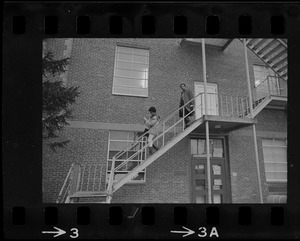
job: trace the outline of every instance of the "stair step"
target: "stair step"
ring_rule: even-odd
[[[263,54],[266,50],[270,49],[276,45],[277,41],[278,40],[274,39],[272,40],[268,43],[268,44],[258,51],[258,54]]]
[[[269,52],[262,54],[262,58],[265,60],[270,56],[276,52],[283,47],[282,46],[279,42],[277,45],[277,46],[271,49],[270,50]]]
[[[256,42],[255,45],[252,46],[253,49],[257,51],[259,48],[261,46],[267,42],[269,40],[267,39],[260,39],[260,41]]]
[[[265,61],[268,63],[271,63],[275,60],[280,58],[281,57],[288,52],[287,51],[286,49],[283,49],[271,58]]]

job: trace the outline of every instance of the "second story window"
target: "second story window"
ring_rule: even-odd
[[[115,61],[113,83],[113,94],[135,96],[148,97],[148,83],[149,61],[149,50],[145,49],[135,48],[120,46],[116,46]]]

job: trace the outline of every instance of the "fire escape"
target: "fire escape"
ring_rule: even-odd
[[[273,84],[280,79],[287,82],[287,44],[285,40],[279,39],[246,39],[241,41],[269,67],[277,74],[274,76],[269,76],[257,86],[251,90],[249,96],[230,96],[221,94],[201,93],[196,96],[190,101],[195,103],[193,111],[196,117],[190,126],[185,127],[184,118],[187,116],[186,112],[180,119],[178,111],[184,111],[184,106],[176,110],[167,117],[163,119],[157,127],[157,135],[153,141],[161,148],[149,157],[147,154],[148,146],[145,135],[140,136],[136,141],[122,150],[113,157],[112,165],[108,168],[109,174],[105,180],[106,168],[98,164],[82,165],[73,163],[62,187],[57,200],[58,203],[82,203],[86,202],[101,203],[110,203],[114,193],[127,183],[133,179],[148,166],[173,147],[180,141],[192,132],[197,132],[206,133],[206,138],[209,140],[208,125],[222,127],[217,129],[209,128],[210,133],[227,133],[240,128],[248,126],[254,126],[256,122],[255,116],[265,108],[271,108],[282,109],[286,108],[287,98],[287,93],[277,85]],[[205,58],[205,45],[202,41],[209,45],[218,46],[224,50],[231,42],[231,39],[201,39],[183,39],[180,44],[193,44],[202,46],[203,58]],[[129,173],[122,175],[116,175],[117,171],[122,169],[130,160],[139,160],[139,164],[132,169]],[[207,99],[212,97],[217,100],[217,113],[209,112]],[[206,85],[206,64],[203,60],[203,74]],[[209,150],[209,143],[207,140],[207,150]],[[200,117],[197,113],[201,113]]]

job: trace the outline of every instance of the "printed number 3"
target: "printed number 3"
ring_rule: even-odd
[[[70,235],[71,238],[78,238],[79,236],[78,229],[77,228],[72,228],[71,231],[72,233],[73,231],[73,235]]]

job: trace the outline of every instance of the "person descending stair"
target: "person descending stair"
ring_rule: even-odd
[[[194,112],[192,112],[194,107],[194,101],[191,100],[194,98],[192,91],[189,89],[187,87],[185,83],[181,83],[180,86],[181,90],[182,90],[180,99],[180,103],[179,107],[181,107],[187,104],[185,107],[180,109],[179,113],[179,117],[183,117],[185,116],[184,120],[185,124],[185,128],[187,128],[192,122],[192,116],[194,116]]]
[[[148,111],[150,112],[150,117],[147,119],[148,118],[144,117],[144,122],[147,128],[146,128],[144,132],[147,132],[147,130],[149,134],[148,138],[149,148],[149,155],[152,155],[153,153],[154,148],[156,151],[160,149],[153,144],[153,140],[157,133],[157,128],[156,128],[159,123],[160,118],[156,113],[156,108],[154,107],[150,107]]]

